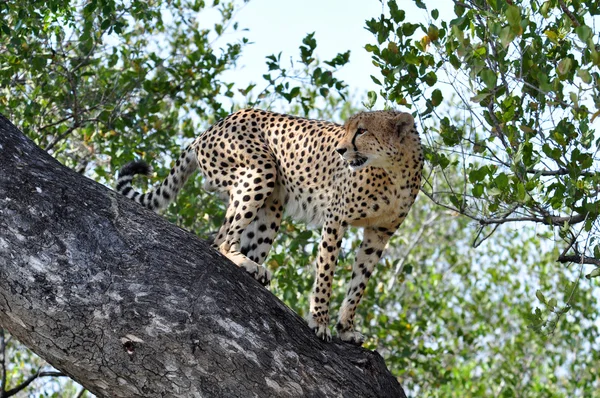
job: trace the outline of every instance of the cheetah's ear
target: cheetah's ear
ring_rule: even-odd
[[[412,115],[408,113],[403,112],[397,114],[395,118],[395,123],[396,129],[399,135],[402,136],[408,132],[413,127],[414,123],[414,119]]]

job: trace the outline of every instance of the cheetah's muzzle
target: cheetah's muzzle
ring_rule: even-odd
[[[359,157],[359,158],[353,160],[348,162],[352,170],[356,170],[360,168],[367,162],[368,158]]]

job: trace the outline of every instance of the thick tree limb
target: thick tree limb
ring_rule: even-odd
[[[70,376],[99,397],[203,397],[302,396],[361,397],[404,396],[401,386],[389,372],[378,354],[340,342],[327,344],[318,340],[299,317],[259,284],[199,239],[138,205],[64,167],[28,140],[5,117],[0,116],[0,325],[59,370]]]

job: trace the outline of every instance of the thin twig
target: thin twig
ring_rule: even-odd
[[[45,150],[48,151],[51,149],[62,140],[72,133],[72,132],[80,126],[77,122],[71,126],[63,133],[57,136],[55,136],[53,140],[46,146]]]
[[[7,398],[17,394],[17,393],[21,391],[27,387],[35,380],[40,377],[62,377],[67,376],[61,372],[53,371],[41,372],[40,369],[38,371],[30,376],[22,383],[18,386],[4,392],[3,390],[1,398]]]
[[[404,253],[403,257],[399,260],[397,265],[394,271],[393,277],[391,277],[387,287],[388,291],[391,290],[396,280],[396,276],[401,272],[404,267],[405,262],[409,255],[419,242],[421,239],[426,229],[432,225],[437,219],[440,213],[434,213],[434,215],[429,219],[422,223],[420,228],[415,237],[410,243]]]

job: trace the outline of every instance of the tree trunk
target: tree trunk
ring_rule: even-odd
[[[330,344],[319,341],[300,318],[268,291],[201,240],[133,202],[63,166],[35,145],[0,114],[0,325],[48,362],[100,397],[318,397],[405,397],[402,387],[386,368],[380,354],[337,341]]]

